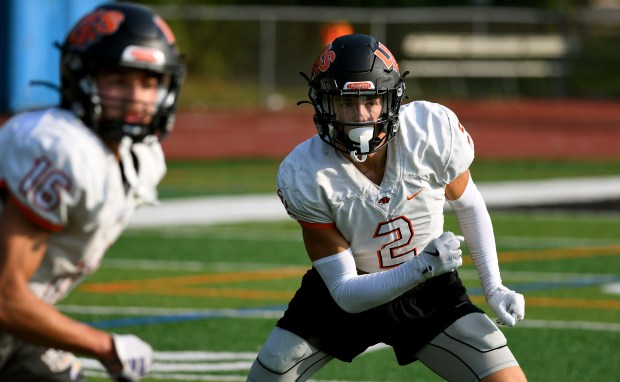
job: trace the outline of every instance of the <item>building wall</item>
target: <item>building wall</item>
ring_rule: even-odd
[[[109,1],[101,0],[2,0],[0,4],[0,70],[0,113],[10,113],[57,104],[60,96],[57,91],[47,86],[33,85],[31,81],[41,81],[59,86],[59,63],[60,53],[54,44],[62,42],[72,25],[81,17],[96,6]]]

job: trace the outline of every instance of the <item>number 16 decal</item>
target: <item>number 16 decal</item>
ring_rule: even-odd
[[[71,179],[65,173],[60,170],[51,168],[52,163],[50,159],[45,157],[40,157],[34,160],[34,165],[22,180],[19,187],[19,191],[24,195],[31,194],[33,203],[35,207],[45,210],[52,210],[58,206],[60,202],[60,196],[61,190],[71,190]]]

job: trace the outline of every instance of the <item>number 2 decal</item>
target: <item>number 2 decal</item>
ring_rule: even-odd
[[[39,157],[35,159],[33,166],[22,180],[19,186],[19,191],[24,195],[31,194],[34,205],[38,208],[45,210],[52,210],[58,206],[60,202],[60,196],[61,190],[70,190],[72,185],[69,176],[62,171],[57,169],[52,169],[52,163],[50,159],[46,157]]]
[[[409,259],[411,257],[406,255],[413,253],[414,257],[417,253],[417,249],[411,245],[414,234],[413,226],[410,220],[402,215],[389,221],[379,223],[375,232],[374,238],[385,237],[392,239],[381,247],[377,252],[379,264],[381,268],[387,268],[395,266]]]

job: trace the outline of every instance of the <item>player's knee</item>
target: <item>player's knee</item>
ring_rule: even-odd
[[[446,334],[456,338],[474,348],[484,352],[502,347],[507,345],[507,340],[505,336],[489,318],[485,314],[477,313],[471,313],[459,319],[446,329]]]
[[[286,330],[276,327],[272,332],[267,340],[259,352],[257,359],[264,367],[278,374],[285,373],[295,366],[300,362],[309,357],[316,352],[315,348],[302,338]]]

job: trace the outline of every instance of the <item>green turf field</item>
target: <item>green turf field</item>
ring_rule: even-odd
[[[300,277],[309,265],[296,222],[285,221],[196,227],[171,227],[149,230],[130,230],[111,248],[100,269],[63,302],[61,309],[75,318],[117,333],[135,333],[151,343],[157,352],[155,367],[147,381],[243,381],[256,353],[299,284]],[[588,382],[613,379],[620,375],[617,353],[620,337],[620,214],[492,212],[504,283],[526,295],[526,320],[514,328],[502,328],[530,381]],[[278,162],[275,158],[200,162],[172,162],[160,189],[162,198],[273,192]],[[493,161],[477,160],[471,168],[477,182],[549,178],[618,175],[619,162],[537,161]],[[314,381],[437,381],[441,380],[418,363],[404,368],[397,366],[391,350],[380,347],[369,351],[350,364],[334,361],[314,377]],[[472,263],[467,259],[460,271],[473,299],[486,310]],[[82,359],[91,381],[106,381],[105,374],[94,360]],[[454,216],[447,215],[447,229],[457,230]]]
[[[274,223],[222,225],[198,227],[173,227],[151,230],[129,230],[111,249],[100,270],[62,303],[61,308],[73,317],[117,333],[135,333],[151,343],[157,351],[156,367],[148,381],[243,381],[254,356],[297,287],[301,276],[308,264],[296,223],[286,221]],[[620,220],[617,215],[509,213],[492,213],[505,283],[526,295],[526,320],[514,328],[502,328],[530,381],[591,381],[614,380],[620,373],[617,351],[620,340]],[[350,365],[335,360],[312,379],[316,381],[437,381],[441,380],[420,364],[398,367],[390,349],[378,348],[363,354]],[[471,262],[467,259],[460,272],[474,300],[486,309]],[[83,360],[92,381],[106,380],[97,363]],[[447,215],[447,229],[456,230],[455,217]]]
[[[198,196],[210,195],[262,193],[275,193],[275,187],[276,175],[280,159],[270,158],[251,158],[253,159],[198,161],[180,161],[170,162],[168,166],[168,172],[160,187],[160,194],[162,198]],[[607,176],[617,176],[620,172],[620,161],[601,161],[519,160],[511,161],[507,160],[497,161],[481,159],[476,159],[471,167],[475,182],[576,177]]]

